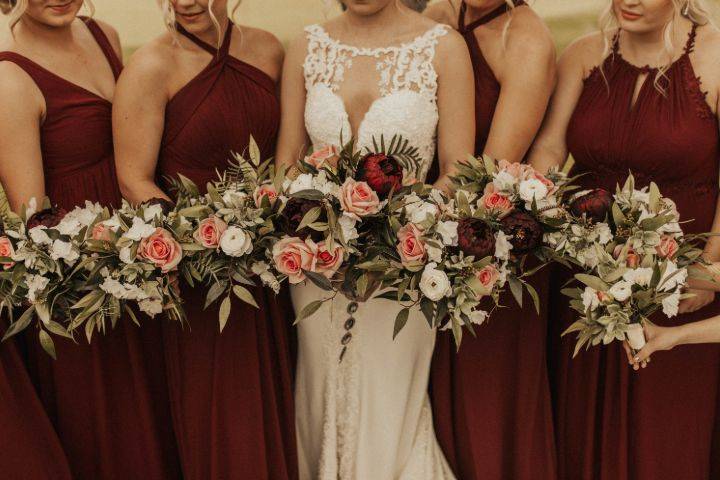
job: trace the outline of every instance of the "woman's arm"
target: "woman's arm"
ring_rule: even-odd
[[[645,324],[644,330],[647,343],[640,351],[633,353],[627,343],[624,344],[630,365],[636,370],[646,367],[651,355],[657,351],[670,350],[679,345],[689,344],[720,343],[720,315],[708,319],[673,327],[662,327],[652,324]]]
[[[456,164],[473,154],[475,145],[474,82],[472,66],[468,50],[463,38],[456,31],[451,31],[438,45],[436,53],[436,69],[438,73],[438,89],[437,96],[439,114],[438,133],[438,152],[440,175],[435,185],[440,189],[447,190],[450,186],[450,176],[454,173]]]
[[[296,164],[305,155],[309,142],[304,123],[304,114],[306,93],[303,69],[303,65],[307,50],[307,40],[303,36],[295,41],[289,48],[284,62],[281,85],[281,124],[276,155],[276,164],[290,167]]]
[[[10,62],[1,62],[0,67],[0,179],[11,209],[16,212],[33,197],[39,202],[45,197],[44,174],[40,140],[40,127],[44,118],[45,103],[43,95],[29,76],[20,68]]]
[[[167,87],[170,69],[168,57],[161,55],[157,50],[145,48],[135,55],[119,79],[116,91],[113,109],[113,129],[115,148],[115,160],[119,184],[124,197],[130,202],[139,203],[152,198],[170,198],[155,184],[157,160],[164,128],[164,120],[165,108],[169,98]]]
[[[506,47],[503,51],[502,67],[495,73],[501,86],[499,99],[492,122],[491,128],[484,152],[492,158],[503,159],[512,162],[519,162],[523,160],[537,134],[544,117],[556,79],[556,69],[555,46],[546,27],[535,17],[533,12],[527,9],[520,9],[513,14]]]

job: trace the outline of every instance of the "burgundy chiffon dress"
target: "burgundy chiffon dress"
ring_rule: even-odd
[[[191,480],[220,479],[280,479],[297,478],[290,343],[290,303],[286,292],[279,296],[262,287],[252,288],[259,310],[234,299],[230,319],[223,332],[219,331],[217,303],[204,311],[207,288],[181,285],[188,324],[168,323],[163,325],[164,346],[168,372],[173,422],[179,446],[184,478]],[[158,177],[165,178],[181,174],[191,179],[204,191],[206,183],[217,179],[216,170],[225,170],[232,152],[245,153],[251,134],[266,159],[273,153],[279,124],[279,105],[274,81],[261,70],[230,55],[229,50],[233,28],[230,23],[219,51],[178,26],[178,31],[208,52],[209,64],[174,96],[167,105],[164,131],[158,166]]]
[[[457,354],[452,336],[441,332],[438,337],[431,373],[431,397],[437,437],[458,479],[555,479],[556,467],[550,394],[546,363],[547,301],[549,295],[546,271],[541,269],[530,281],[539,294],[541,311],[538,315],[530,296],[525,294],[521,308],[509,292],[500,300],[505,307],[495,312],[486,324],[476,327],[477,338],[465,334]],[[471,24],[465,25],[466,6],[463,1],[460,13],[459,27],[469,47],[475,75],[476,107],[476,154],[481,155],[485,149],[500,91],[500,85],[483,55],[474,33],[476,29],[509,11],[506,4]]]
[[[572,360],[575,338],[571,335],[561,339],[559,334],[577,318],[558,289],[568,275],[554,278],[550,317],[552,322],[551,373],[555,405],[560,477],[564,479],[655,480],[673,479],[698,480],[709,478],[711,466],[711,447],[720,370],[720,345],[690,345],[654,355],[650,365],[639,373],[632,370],[620,343],[584,351]],[[639,188],[656,181],[662,193],[676,201],[682,220],[693,220],[682,227],[688,234],[711,231],[718,195],[720,138],[716,116],[707,103],[691,60],[697,27],[693,27],[683,54],[669,69],[661,83],[665,93],[658,92],[653,83],[657,70],[630,64],[621,56],[619,37],[615,40],[612,53],[600,69],[595,68],[586,80],[567,133],[568,146],[577,163],[576,173],[586,173],[581,182],[585,188],[600,187],[614,191],[616,184],[624,182],[631,169]],[[661,325],[677,325],[720,314],[720,302],[716,301],[699,311],[669,319],[659,314],[653,321]],[[648,74],[634,103],[633,94],[643,74]]]
[[[29,331],[29,367],[50,420],[53,424],[69,462],[73,479],[177,479],[177,460],[173,455],[174,442],[169,426],[168,401],[161,353],[157,354],[160,337],[159,325],[146,325],[142,330],[121,320],[116,328],[104,336],[96,334],[91,345],[82,337],[76,344],[67,339],[55,338],[57,361],[52,360],[40,347],[35,330]],[[14,62],[33,79],[45,98],[46,117],[41,127],[41,141],[46,193],[54,203],[68,210],[89,200],[116,206],[121,198],[115,175],[111,120],[111,102],[56,75],[25,57],[11,52],[2,52],[0,60]],[[36,423],[24,435],[38,434],[26,442],[22,436],[4,438],[4,419],[0,426],[0,445],[11,444],[11,450],[47,444],[49,449],[34,455],[9,459],[11,466],[23,463],[28,472],[44,469],[51,472],[41,478],[67,478],[67,466],[60,465],[61,455],[47,434],[50,429],[42,419],[41,407],[27,395],[25,382],[21,379],[11,385],[13,396],[0,390],[0,408],[5,408],[5,400],[27,401],[16,420],[30,419]],[[116,79],[120,73],[122,65],[100,27],[90,19],[84,21],[109,62]],[[16,475],[7,473],[5,460],[0,466],[3,478],[38,478],[22,471]],[[20,366],[9,378],[21,375]],[[3,447],[0,457],[7,453]]]

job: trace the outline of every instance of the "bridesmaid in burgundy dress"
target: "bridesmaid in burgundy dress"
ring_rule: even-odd
[[[496,312],[487,324],[477,328],[477,339],[466,335],[457,354],[451,335],[438,336],[431,375],[432,405],[438,439],[458,477],[464,479],[510,478],[519,479],[553,479],[556,475],[552,414],[546,362],[547,300],[549,296],[546,273],[543,269],[531,280],[541,299],[541,310],[539,316],[529,295],[525,295],[521,308],[509,293],[501,300],[508,308]],[[553,88],[555,66],[554,45],[547,29],[539,17],[523,1],[509,2],[502,0],[471,0],[434,3],[427,12],[430,16],[459,30],[466,40],[474,66],[476,99],[476,154],[516,162],[523,160],[539,129]]]
[[[24,11],[14,10],[14,32],[0,47],[0,177],[12,208],[16,210],[33,197],[49,196],[54,203],[67,210],[88,200],[116,206],[121,200],[114,169],[111,121],[111,99],[121,68],[119,40],[114,30],[105,24],[76,16],[84,1],[75,0],[56,6],[56,2],[32,1]],[[142,474],[143,478],[163,479],[176,477],[176,461],[172,455],[173,439],[168,437],[167,395],[153,386],[152,375],[163,376],[162,357],[145,343],[152,339],[152,329],[141,331],[123,322],[106,336],[95,336],[92,345],[56,338],[57,361],[53,361],[40,347],[34,331],[28,338],[30,363],[40,395],[65,451],[73,479],[123,479]],[[20,364],[15,360],[17,371],[7,373],[13,395],[6,394],[7,387],[0,387],[0,410],[16,406],[20,410],[13,422],[29,422],[24,437],[13,434],[14,424],[3,416],[0,426],[0,444],[10,446],[17,456],[1,462],[5,478],[68,478],[70,473],[44,414],[30,392]],[[4,358],[11,358],[10,345],[3,345],[3,368],[9,367]],[[36,453],[23,452],[23,448],[42,448]],[[17,475],[10,473],[15,466],[23,468]],[[13,455],[2,447],[0,456]]]
[[[720,149],[717,112],[720,75],[717,53],[720,49],[720,32],[710,24],[700,1],[680,2],[672,0],[638,1],[614,0],[608,10],[603,32],[582,38],[569,47],[559,64],[560,79],[550,112],[530,158],[539,169],[562,162],[570,151],[577,162],[576,173],[586,174],[581,181],[585,188],[601,187],[612,191],[631,169],[639,187],[656,181],[661,191],[676,202],[688,233],[720,231],[718,208],[718,184]],[[561,479],[679,479],[698,480],[710,478],[711,447],[720,372],[720,349],[719,345],[681,346],[654,359],[650,367],[634,373],[619,342],[585,351],[571,359],[575,338],[559,334],[576,319],[559,289],[568,274],[555,278],[550,318],[553,322],[551,358]],[[681,303],[681,316],[670,319],[660,316],[652,320],[661,325],[676,325],[716,315],[720,310],[713,293],[690,289],[698,295]],[[710,261],[720,261],[720,239],[714,237],[704,249]]]
[[[172,2],[166,14],[167,24],[175,27],[138,51],[122,76],[115,104],[114,122],[119,179],[125,196],[136,203],[153,197],[167,197],[167,186],[160,178],[182,174],[193,180],[201,189],[217,178],[216,171],[225,169],[232,152],[245,152],[252,134],[265,158],[273,154],[279,122],[279,105],[276,91],[283,55],[281,44],[270,34],[256,29],[236,26],[228,19],[226,0]],[[167,363],[173,424],[178,441],[184,477],[190,480],[213,479],[284,479],[297,477],[292,387],[292,370],[289,336],[291,324],[285,313],[291,311],[286,295],[276,298],[262,287],[253,290],[260,310],[237,301],[232,308],[232,316],[222,334],[219,330],[217,305],[203,309],[207,289],[181,286],[189,325],[163,323],[163,344]]]

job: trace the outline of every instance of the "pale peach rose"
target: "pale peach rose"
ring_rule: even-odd
[[[273,248],[273,260],[278,271],[283,274],[287,275],[289,283],[296,284],[303,282],[306,278],[304,271],[315,271],[317,260],[318,247],[310,238],[307,242],[295,237],[287,237],[277,242]]]
[[[337,242],[335,242],[332,251],[328,250],[325,242],[323,240],[317,244],[318,251],[317,255],[316,268],[317,273],[320,273],[329,279],[332,278],[341,266],[344,258],[344,248]]]
[[[482,287],[482,291],[480,293],[484,295],[488,295],[492,293],[492,290],[498,280],[500,275],[498,271],[493,264],[489,264],[476,273],[476,277]]]
[[[398,232],[398,241],[397,250],[401,258],[401,262],[406,266],[417,266],[422,264],[427,258],[427,251],[424,243],[422,239],[422,231],[414,224],[410,223],[400,228]]]
[[[221,235],[227,230],[228,226],[223,220],[215,216],[211,216],[202,220],[193,234],[194,239],[205,248],[213,249],[219,246]]]
[[[548,195],[551,195],[557,192],[558,188],[552,181],[539,172],[538,172],[533,169],[532,177],[538,180],[546,186],[548,191]]]
[[[257,187],[255,190],[253,195],[256,206],[260,207],[262,203],[262,199],[267,196],[270,206],[274,204],[279,194],[273,184],[265,184]]]
[[[507,196],[503,195],[495,190],[494,184],[490,183],[486,186],[484,194],[479,200],[480,204],[485,210],[498,212],[499,213],[509,213],[513,208],[512,202],[510,200]]]
[[[658,246],[657,244],[656,250],[657,254],[662,258],[673,258],[677,252],[679,248],[679,246],[675,239],[667,235],[663,235]]]
[[[636,253],[634,249],[630,248],[627,253],[626,258],[626,266],[630,268],[637,268],[641,262],[642,259],[640,255]],[[613,254],[614,258],[618,259],[624,246],[619,245],[614,248]]]
[[[172,236],[170,232],[160,227],[158,227],[153,234],[141,240],[138,250],[138,257],[147,260],[160,268],[163,273],[169,272],[177,267],[182,257],[182,247]]]
[[[11,242],[8,237],[2,236],[0,239],[0,257],[11,257],[15,254],[14,248]],[[16,262],[7,262],[2,264],[3,268],[7,270],[13,266]]]
[[[101,222],[94,225],[91,232],[91,239],[99,241],[110,241],[111,239],[110,234],[112,230],[108,226]]]
[[[523,164],[519,162],[509,162],[506,160],[500,160],[498,163],[499,170],[505,171],[514,177],[521,180],[529,178],[532,174],[534,170],[533,168],[526,164]]]
[[[362,217],[378,213],[380,209],[380,201],[376,192],[365,182],[358,182],[348,177],[341,187],[340,192],[340,201],[342,209],[349,216],[358,220]]]
[[[336,146],[330,145],[315,151],[304,159],[305,163],[309,164],[318,169],[325,167],[336,168],[339,159],[339,155]]]

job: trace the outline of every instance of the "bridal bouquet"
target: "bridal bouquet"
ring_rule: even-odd
[[[701,261],[702,250],[697,246],[703,235],[683,235],[677,210],[672,200],[662,196],[654,182],[640,190],[635,187],[634,179],[631,174],[622,188],[618,187],[615,196],[602,189],[580,192],[570,204],[571,219],[564,231],[547,237],[555,250],[569,257],[587,271],[574,276],[583,286],[563,290],[571,299],[571,305],[581,317],[563,333],[578,332],[575,354],[584,346],[607,344],[614,340],[628,340],[633,348],[640,349],[645,342],[640,322],[660,310],[668,317],[677,316],[679,301],[684,298],[682,291],[688,277],[688,266]]]
[[[57,320],[64,321],[70,314],[70,309],[77,297],[76,283],[73,276],[80,264],[81,248],[91,225],[98,216],[106,212],[100,205],[87,202],[85,207],[78,207],[70,212],[52,206],[46,198],[38,212],[36,199],[32,199],[19,216],[9,212],[3,217],[3,232],[0,238],[0,263],[2,267],[0,274],[0,311],[7,311],[12,321],[5,334],[4,340],[28,328],[34,318],[40,319],[37,324],[40,343],[49,354],[55,357],[55,349],[50,333],[66,337],[71,337],[65,326]],[[16,320],[13,315],[17,309],[24,310]]]

